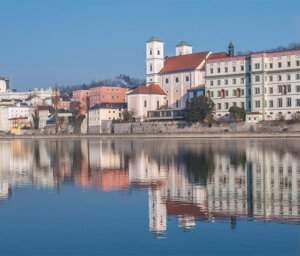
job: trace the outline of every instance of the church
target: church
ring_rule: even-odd
[[[156,84],[160,86],[166,94],[166,103],[169,108],[176,109],[183,109],[185,105],[188,96],[187,91],[193,88],[205,86],[205,64],[208,59],[222,58],[227,56],[226,52],[213,53],[208,51],[193,53],[193,47],[186,42],[182,41],[176,45],[176,56],[168,57],[164,57],[164,42],[156,37],[151,37],[146,43],[146,79],[147,85]]]

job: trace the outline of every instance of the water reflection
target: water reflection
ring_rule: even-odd
[[[35,141],[25,140],[14,140],[0,142],[0,154],[2,160],[0,164],[0,200],[10,199],[13,195],[13,188],[23,186],[30,186],[50,188],[60,191],[61,186],[67,183],[86,188],[108,191],[139,190],[148,190],[149,220],[149,231],[160,236],[167,232],[167,216],[174,216],[178,221],[178,226],[186,231],[191,230],[199,222],[227,221],[232,228],[238,228],[238,221],[246,220],[298,224],[300,220],[300,163],[299,140],[237,140],[233,141],[225,140],[206,141],[180,140],[76,140],[39,140]]]

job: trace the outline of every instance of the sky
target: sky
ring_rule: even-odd
[[[71,0],[0,0],[0,76],[9,78],[11,82],[11,87],[21,91],[36,88],[48,88],[56,83],[60,86],[74,85],[112,78],[120,74],[124,74],[143,79],[145,72],[145,42],[152,36],[158,37],[165,42],[165,54],[171,56],[175,54],[175,45],[183,40],[194,46],[193,52],[210,50],[214,52],[221,51],[226,51],[230,40],[235,45],[235,52],[249,50],[255,51],[290,45],[289,43],[300,42],[300,1],[287,0],[283,1],[218,0],[212,1],[178,0]]]

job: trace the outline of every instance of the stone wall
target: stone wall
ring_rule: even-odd
[[[171,121],[167,122],[152,122],[130,123],[118,123],[112,124],[112,129],[113,133],[118,134],[156,134],[160,133],[164,134],[173,133],[212,133],[235,132],[239,133],[252,132],[271,132],[292,131],[292,132],[299,131],[300,133],[300,122],[294,122],[294,123],[286,121],[287,122],[270,121],[262,122],[258,124],[254,124],[241,122],[229,123],[209,126],[205,124],[195,123],[197,124],[189,124],[183,121]]]

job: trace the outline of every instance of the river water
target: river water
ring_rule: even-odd
[[[95,139],[88,140],[1,140],[0,145],[0,255],[7,255],[140,255],[298,255],[300,251],[300,139],[249,139],[223,140],[183,139],[125,140]]]

